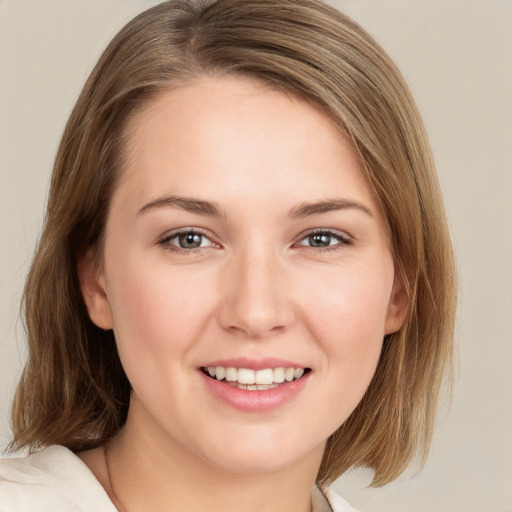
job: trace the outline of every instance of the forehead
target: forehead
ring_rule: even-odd
[[[119,188],[129,188],[138,202],[160,193],[189,194],[192,188],[195,195],[215,195],[227,198],[243,195],[247,198],[263,195],[268,199],[293,202],[304,200],[305,193],[312,200],[324,199],[326,195],[349,194],[374,205],[375,201],[362,171],[362,165],[353,147],[332,120],[313,105],[250,80],[231,77],[203,78],[184,86],[163,92],[151,100],[128,121],[125,134],[125,158]]]

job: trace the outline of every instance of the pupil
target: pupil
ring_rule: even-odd
[[[322,247],[329,246],[331,238],[331,236],[327,234],[316,234],[309,237],[310,243],[311,246],[316,247]]]
[[[200,247],[201,243],[201,235],[193,233],[188,233],[184,234],[179,235],[179,243],[182,248],[196,248]]]

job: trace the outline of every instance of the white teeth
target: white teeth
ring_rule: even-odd
[[[264,385],[268,385],[273,383],[274,374],[272,369],[263,369],[265,370],[260,370],[256,371],[255,378],[255,383],[258,384]]]
[[[237,381],[238,377],[238,373],[237,369],[232,367],[229,367],[225,369],[225,379],[230,382],[232,382]]]
[[[238,379],[237,379],[240,384],[248,384],[253,385],[255,382],[255,374],[254,370],[250,369],[241,368],[239,369],[238,370]]]
[[[218,367],[208,367],[204,369],[210,377],[220,381],[225,380],[228,384],[242,389],[255,390],[264,390],[276,387],[284,382],[290,382],[299,378],[305,373],[303,368],[284,367],[270,368],[259,370],[254,370],[245,368],[225,367],[216,366]]]
[[[285,368],[279,367],[280,368],[275,368],[273,372],[274,378],[274,382],[279,383],[280,383],[284,382],[285,378]]]
[[[272,384],[266,385],[264,384],[260,384],[255,387],[259,390],[266,390],[274,388],[279,386],[276,384]]]

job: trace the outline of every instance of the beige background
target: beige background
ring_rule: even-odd
[[[506,0],[341,0],[330,2],[351,15],[377,38],[399,65],[410,84],[431,135],[459,259],[462,286],[457,337],[459,360],[452,407],[441,416],[430,459],[419,475],[412,470],[393,484],[379,490],[365,489],[369,477],[363,471],[342,477],[335,488],[361,509],[376,512],[512,512],[512,166],[512,70],[512,1]],[[83,82],[107,41],[131,16],[155,2],[138,0],[0,0],[0,395],[0,445],[8,440],[8,409],[24,355],[23,334],[16,326],[20,289],[41,224],[51,165],[63,126]]]

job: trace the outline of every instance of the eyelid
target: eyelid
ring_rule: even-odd
[[[157,243],[171,252],[185,254],[196,254],[200,253],[202,249],[209,247],[220,247],[219,243],[215,241],[213,237],[207,232],[201,228],[191,226],[176,229],[165,233],[164,235],[159,238]],[[184,248],[170,243],[170,240],[184,234],[188,234],[191,233],[200,235],[207,239],[212,245],[194,248]]]
[[[157,243],[167,249],[168,251],[188,255],[194,254],[196,255],[200,253],[202,249],[209,247],[220,248],[221,246],[206,230],[196,227],[184,227],[167,232],[158,239]],[[331,228],[313,228],[301,233],[293,244],[293,246],[298,246],[318,252],[336,250],[349,245],[353,244],[353,237],[343,231],[336,230]],[[184,248],[174,244],[170,243],[170,240],[177,237],[182,234],[189,234],[191,233],[199,235],[207,239],[211,245],[192,248]],[[338,239],[338,244],[330,245],[323,247],[314,247],[299,243],[307,238],[318,234],[328,235],[334,238]]]
[[[317,251],[322,251],[335,250],[353,243],[353,239],[350,235],[343,231],[336,230],[331,228],[314,228],[301,233],[294,244],[303,247]],[[335,238],[339,239],[339,243],[331,246],[319,247],[314,247],[300,244],[305,238],[318,234],[326,234]]]

